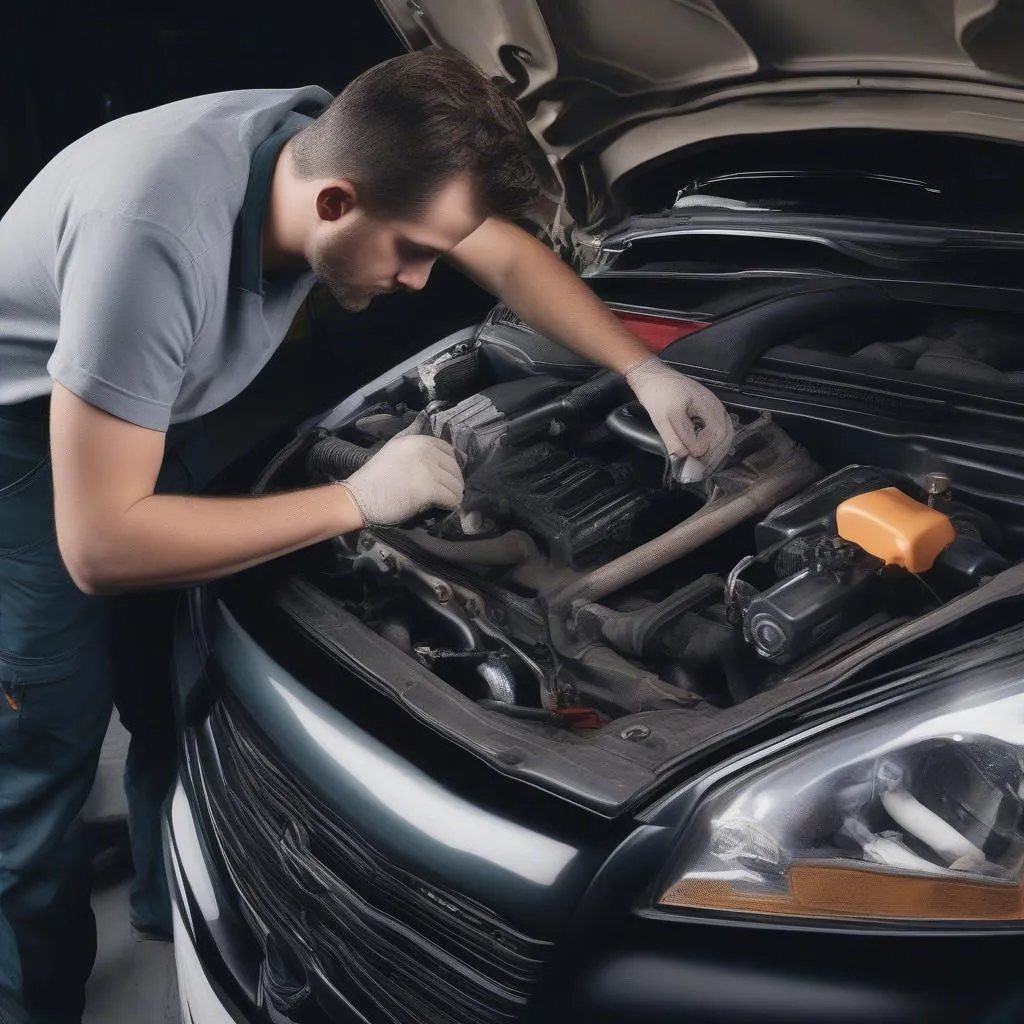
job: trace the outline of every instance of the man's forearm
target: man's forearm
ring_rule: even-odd
[[[92,529],[86,542],[68,546],[83,553],[78,564],[68,564],[77,585],[88,593],[110,593],[160,587],[192,585],[223,577],[362,526],[360,514],[345,489],[332,484],[291,492],[255,497],[221,498],[153,495],[136,502],[116,524]]]
[[[596,363],[624,375],[636,398],[647,412],[671,459],[684,459],[683,471],[689,480],[700,479],[708,469],[719,465],[729,452],[734,434],[732,419],[722,403],[710,390],[664,363],[643,345],[565,263],[527,232],[507,222],[490,219],[450,252],[449,259],[462,271],[497,296],[534,329]]]
[[[601,366],[620,372],[651,355],[650,351],[629,331],[573,271],[548,248],[518,227],[498,221],[488,223],[468,245],[464,245],[465,254],[458,264],[463,271],[497,296],[534,329]]]

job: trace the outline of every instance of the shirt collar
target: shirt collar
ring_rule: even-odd
[[[264,296],[262,257],[262,237],[271,181],[277,158],[286,141],[298,132],[301,127],[293,125],[276,132],[261,142],[253,153],[248,182],[237,226],[236,243],[239,285],[243,290]]]

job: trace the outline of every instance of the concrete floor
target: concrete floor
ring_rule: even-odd
[[[94,893],[93,904],[97,920],[98,944],[97,961],[87,989],[87,1002],[82,1024],[180,1024],[181,1016],[179,1007],[172,943],[140,941],[133,938],[128,923],[127,895],[129,882],[123,881],[107,889]]]
[[[121,876],[94,890],[93,905],[97,921],[98,950],[96,964],[87,989],[87,1004],[82,1024],[180,1024],[173,946],[169,943],[137,940],[132,936],[128,920],[128,891],[130,880]],[[86,820],[97,822],[114,821],[127,815],[121,776],[129,738],[114,714],[105,743],[95,785],[84,812]]]

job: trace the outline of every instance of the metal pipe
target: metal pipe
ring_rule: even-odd
[[[737,493],[709,501],[702,509],[662,535],[602,566],[554,595],[549,605],[552,616],[562,619],[576,602],[593,603],[686,555],[757,514],[767,511],[797,492],[820,475],[820,470],[803,448],[794,444],[775,467]]]

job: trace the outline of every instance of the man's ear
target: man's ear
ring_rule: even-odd
[[[321,188],[317,195],[316,202],[316,209],[318,217],[323,221],[336,221],[355,208],[359,203],[359,196],[355,184],[347,179],[340,179],[333,181]]]

